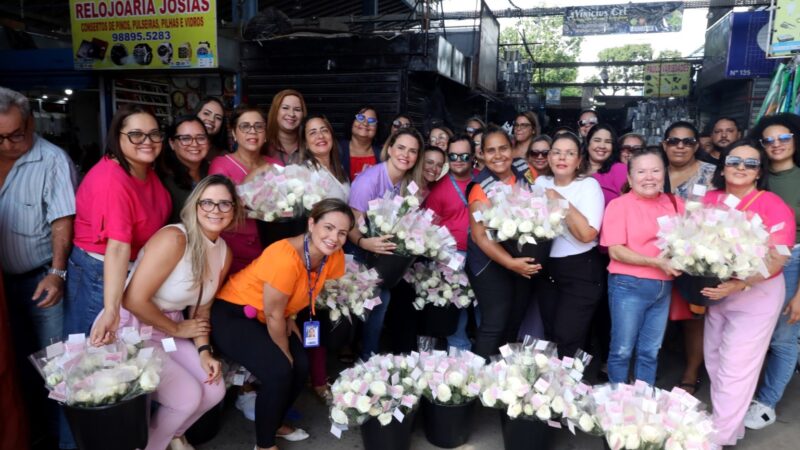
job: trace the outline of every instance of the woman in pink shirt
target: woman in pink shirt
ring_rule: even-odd
[[[765,260],[768,276],[757,274],[744,280],[734,279],[722,283],[715,288],[706,288],[701,293],[712,300],[725,300],[709,307],[705,316],[704,353],[706,369],[709,375],[714,427],[717,432],[712,442],[721,446],[733,446],[745,435],[744,418],[755,390],[768,347],[784,303],[785,285],[783,270],[787,258],[772,247]],[[735,209],[751,212],[759,216],[768,230],[777,227],[771,235],[771,245],[782,245],[791,248],[795,243],[796,226],[793,210],[776,194],[766,191],[769,158],[763,148],[755,142],[743,140],[733,143],[721,152],[719,164],[712,183],[718,190],[709,192],[704,199],[705,204],[719,204],[732,195],[740,201]]]
[[[215,158],[209,168],[209,174],[221,174],[226,176],[238,185],[244,182],[246,177],[252,172],[268,163],[268,158],[261,154],[266,138],[266,123],[264,115],[259,108],[245,104],[241,104],[235,108],[231,118],[231,130],[237,146],[236,152]],[[222,237],[231,249],[233,253],[233,260],[230,271],[231,275],[242,269],[260,255],[262,248],[257,229],[255,219],[245,219],[244,223],[232,230],[223,232]]]
[[[633,154],[628,167],[628,178],[632,191],[610,201],[606,209],[601,234],[601,245],[608,248],[610,258],[608,284],[609,305],[611,316],[611,341],[608,359],[609,381],[613,383],[628,383],[629,364],[635,348],[634,378],[654,385],[659,351],[667,323],[673,277],[679,273],[669,265],[669,261],[658,256],[660,251],[656,246],[659,217],[676,215],[683,212],[683,201],[670,194],[662,193],[665,173],[664,161],[657,150],[643,150]]]
[[[153,164],[162,149],[164,136],[154,115],[141,106],[126,106],[119,108],[110,125],[106,154],[86,175],[76,194],[76,209],[74,247],[69,259],[67,276],[69,281],[65,298],[65,334],[91,332],[91,343],[96,345],[113,343],[119,323],[119,310],[129,266],[148,239],[166,223],[172,208],[170,196],[153,169]]]

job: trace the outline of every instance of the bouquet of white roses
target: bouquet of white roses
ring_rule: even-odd
[[[377,270],[368,268],[348,258],[344,275],[340,278],[327,280],[316,300],[316,308],[323,310],[328,310],[331,322],[336,323],[343,318],[347,318],[351,323],[353,315],[364,321],[368,312],[381,303],[380,299],[376,294],[380,280]]]
[[[273,164],[271,167],[255,176],[252,180],[237,187],[237,192],[248,209],[249,217],[269,222],[284,218],[294,218],[303,216],[306,212],[311,210],[316,203],[327,197],[327,193],[331,191],[331,179],[304,165],[290,165],[283,167]]]
[[[464,258],[457,254],[455,239],[446,227],[434,224],[434,212],[428,209],[419,209],[419,199],[413,195],[402,197],[393,195],[391,191],[387,191],[383,197],[370,201],[366,214],[368,222],[359,224],[360,231],[367,237],[373,237],[390,234],[394,236],[392,240],[397,246],[394,254],[409,256],[423,256],[433,259],[457,269],[461,268]]]
[[[710,450],[715,447],[710,440],[713,429],[712,420],[699,401],[679,388],[667,391],[652,387],[638,380],[634,385],[608,385],[596,386],[591,393],[591,399],[594,406],[593,421],[586,420],[587,428],[591,421],[602,430],[609,446],[612,450],[630,450],[693,449]]]
[[[46,388],[50,391],[50,398],[71,406],[88,407],[104,406],[130,399],[142,394],[154,391],[160,382],[159,374],[163,357],[160,349],[146,346],[138,331],[132,328],[125,328],[120,333],[121,340],[112,344],[101,347],[94,347],[87,344],[84,335],[71,335],[67,341],[55,343],[29,357],[44,379]]]
[[[509,186],[501,183],[495,183],[486,193],[491,205],[474,213],[475,219],[483,223],[489,233],[490,238],[499,242],[510,241],[516,241],[520,247],[525,244],[535,244],[539,241],[551,240],[565,232],[564,220],[568,205],[565,201],[549,200],[542,189],[535,186],[531,188],[518,185]]]
[[[449,267],[432,262],[416,262],[405,275],[404,279],[414,286],[416,295],[413,305],[415,309],[421,310],[429,304],[439,307],[444,307],[452,304],[459,308],[465,308],[475,303],[475,295],[470,286],[468,278],[464,271],[456,271]]]
[[[360,362],[353,367],[342,372],[331,387],[333,398],[330,414],[333,425],[331,430],[337,437],[350,426],[360,425],[370,418],[376,418],[382,426],[388,425],[394,418],[401,422],[407,413],[416,407],[419,399],[415,382],[421,375],[421,371],[417,368],[419,354],[413,353],[407,356],[391,355],[375,355],[366,362]]]
[[[485,359],[470,352],[451,349],[451,354],[443,351],[424,352],[420,354],[418,364],[421,374],[417,380],[416,386],[423,396],[434,403],[446,405],[457,405],[464,404],[478,397],[482,388],[481,381]]]
[[[694,276],[716,277],[723,281],[733,277],[743,279],[758,273],[769,276],[765,262],[770,244],[770,233],[758,215],[734,209],[739,200],[735,197],[729,195],[725,202],[726,206],[707,206],[698,201],[687,201],[684,215],[660,218],[657,246],[662,250],[661,256],[670,259],[673,268]]]

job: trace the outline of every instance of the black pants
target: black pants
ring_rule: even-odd
[[[216,300],[213,305],[211,315],[212,335],[216,348],[233,361],[240,363],[260,381],[257,393],[255,409],[255,421],[257,445],[264,448],[275,446],[275,434],[289,409],[301,392],[309,373],[309,364],[306,352],[296,335],[289,336],[289,348],[295,364],[291,365],[281,350],[272,340],[265,325],[257,320],[245,317],[242,306],[232,304],[222,300]]]
[[[599,252],[595,248],[584,253],[557,258],[550,258],[547,263],[550,283],[541,283],[543,293],[540,292],[540,304],[546,337],[558,345],[559,356],[573,356],[586,340],[594,313],[603,295],[602,291],[604,270]]]
[[[485,358],[499,353],[499,347],[507,343],[516,341],[518,332],[525,315],[531,295],[531,280],[524,278],[492,261],[478,276],[468,272],[471,285],[477,298],[481,316],[481,320],[476,335],[476,339],[473,352]]]

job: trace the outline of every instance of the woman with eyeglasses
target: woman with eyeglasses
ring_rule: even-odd
[[[351,182],[361,173],[365,170],[376,165],[381,162],[381,149],[375,141],[378,127],[378,118],[376,109],[368,105],[360,107],[355,115],[350,130],[350,139],[341,140],[339,144],[342,166],[348,175]]]
[[[646,141],[644,137],[635,133],[628,133],[619,137],[618,144],[619,142],[619,156],[620,162],[627,165],[635,153],[646,148]]]
[[[170,196],[156,174],[153,166],[162,149],[164,136],[154,115],[140,106],[124,105],[116,113],[110,124],[105,156],[87,173],[77,191],[73,247],[68,263],[68,282],[65,297],[65,312],[64,329],[66,334],[89,333],[92,345],[109,344],[115,341],[120,318],[120,308],[129,266],[146,242],[166,223],[172,208]]]
[[[536,292],[540,299],[540,308],[547,338],[557,343],[560,356],[571,356],[584,345],[594,313],[603,296],[602,289],[605,272],[597,245],[605,205],[603,191],[597,180],[589,175],[589,157],[581,152],[578,137],[571,133],[562,133],[554,138],[548,157],[551,175],[537,177],[535,185],[545,189],[548,197],[553,200],[564,200],[569,204],[565,220],[566,234],[554,238],[547,266],[549,278],[541,284],[541,292]]]
[[[533,138],[529,149],[526,155],[526,159],[529,165],[534,168],[539,175],[549,174],[548,154],[553,140],[548,135],[540,135]]]
[[[442,125],[437,125],[430,130],[429,137],[429,141],[430,145],[438,147],[443,151],[446,152],[449,144],[449,140],[453,137],[453,132],[448,128]]]
[[[181,222],[161,228],[141,249],[131,271],[124,295],[120,326],[138,327],[150,324],[154,329],[149,342],[159,345],[162,339],[173,337],[177,351],[166,353],[160,373],[161,381],[152,398],[160,404],[150,419],[150,428],[146,450],[188,449],[194,448],[186,441],[184,434],[202,415],[220,402],[225,397],[225,384],[222,378],[222,364],[215,356],[210,343],[210,310],[217,292],[226,276],[233,256],[221,236],[221,232],[243,217],[243,208],[236,198],[235,187],[229,179],[221,175],[212,175],[200,181],[188,197],[181,210]]]
[[[715,169],[715,165],[697,160],[696,155],[699,146],[697,137],[698,133],[693,124],[683,121],[672,123],[666,130],[662,145],[667,161],[667,175],[665,179],[664,190],[672,193],[685,201],[691,196],[695,185],[700,185],[704,188],[710,187]],[[686,366],[677,386],[694,395],[701,386],[700,371],[703,361],[703,321],[692,313],[690,306],[677,290],[673,290],[670,319],[683,321]]]
[[[292,89],[286,89],[277,93],[273,99],[266,120],[265,153],[269,158],[269,163],[284,166],[299,161],[300,133],[300,126],[307,113],[305,101],[301,93]]]
[[[196,117],[202,121],[208,135],[210,142],[210,146],[208,159],[212,160],[216,157],[228,153],[230,149],[227,121],[225,114],[225,109],[222,101],[218,98],[209,96],[201,100],[200,105],[195,113]]]
[[[169,219],[170,223],[180,223],[180,213],[186,200],[197,183],[208,174],[209,166],[207,157],[210,150],[210,139],[203,122],[195,116],[187,116],[177,117],[167,131],[167,138],[170,148],[166,151],[161,153],[157,161],[156,170],[163,184],[170,194],[172,201],[172,212]]]
[[[782,311],[772,335],[766,359],[763,380],[748,410],[744,424],[748,429],[761,429],[774,423],[776,419],[775,409],[796,369],[798,360],[797,339],[800,328],[800,294],[798,294],[798,282],[800,272],[800,233],[796,233],[794,245],[789,258],[783,268],[785,280],[785,293]],[[800,222],[800,154],[795,136],[800,136],[800,117],[793,114],[784,113],[762,118],[749,134],[754,138],[758,138],[765,149],[769,162],[769,190],[779,196],[794,211],[796,227]]]
[[[397,195],[410,195],[409,186],[413,181],[418,187],[423,186],[421,153],[424,143],[419,133],[411,127],[396,132],[387,141],[381,154],[383,162],[367,169],[353,181],[349,203],[358,222],[364,220],[370,201],[382,197],[388,190]],[[364,325],[362,353],[361,358],[366,361],[373,353],[378,353],[380,337],[390,297],[388,289],[381,289],[380,295],[382,303],[373,309]],[[349,234],[349,240],[362,250],[379,254],[390,254],[397,248],[391,240],[392,236],[388,235],[366,238],[357,227],[353,227]]]
[[[717,189],[706,194],[702,202],[709,205],[719,205],[730,202],[730,196],[739,201],[735,209],[758,215],[768,230],[772,230],[770,238],[770,249],[765,260],[768,275],[757,274],[745,279],[732,279],[712,288],[705,288],[700,292],[712,301],[705,315],[705,333],[703,345],[706,369],[709,375],[715,434],[712,438],[713,443],[720,446],[734,446],[745,434],[744,420],[754,393],[769,344],[785,303],[786,286],[783,268],[788,258],[779,252],[775,246],[793,247],[796,242],[795,212],[776,194],[765,190],[769,173],[769,156],[758,143],[741,139],[722,150],[720,156],[721,165],[715,172],[713,186]]]
[[[514,158],[526,158],[529,149],[533,139],[539,133],[539,124],[537,115],[530,111],[526,111],[517,115],[514,120],[513,126],[514,148]]]
[[[405,113],[400,113],[395,116],[392,120],[390,130],[390,135],[394,133],[400,129],[413,127],[413,123],[411,119]]]
[[[233,153],[215,158],[211,163],[208,173],[225,175],[237,185],[242,184],[250,174],[263,169],[270,159],[261,153],[265,143],[267,126],[265,118],[260,108],[241,103],[234,110],[231,116],[231,129],[237,150]],[[246,218],[243,223],[232,229],[224,232],[222,235],[233,254],[231,273],[235,273],[244,268],[260,254],[262,249],[255,220]],[[277,164],[279,161],[272,160]]]

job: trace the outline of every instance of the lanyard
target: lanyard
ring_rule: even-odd
[[[323,269],[327,261],[327,256],[323,257],[316,274],[317,276],[312,286],[311,263],[309,248],[309,240],[310,234],[306,234],[304,238],[304,250],[305,268],[307,273],[309,292],[308,294],[310,311],[310,317],[313,318],[314,314],[313,292],[320,277]]]
[[[469,206],[466,198],[464,194],[460,189],[452,173],[448,173],[449,178],[452,184],[465,206]]]

